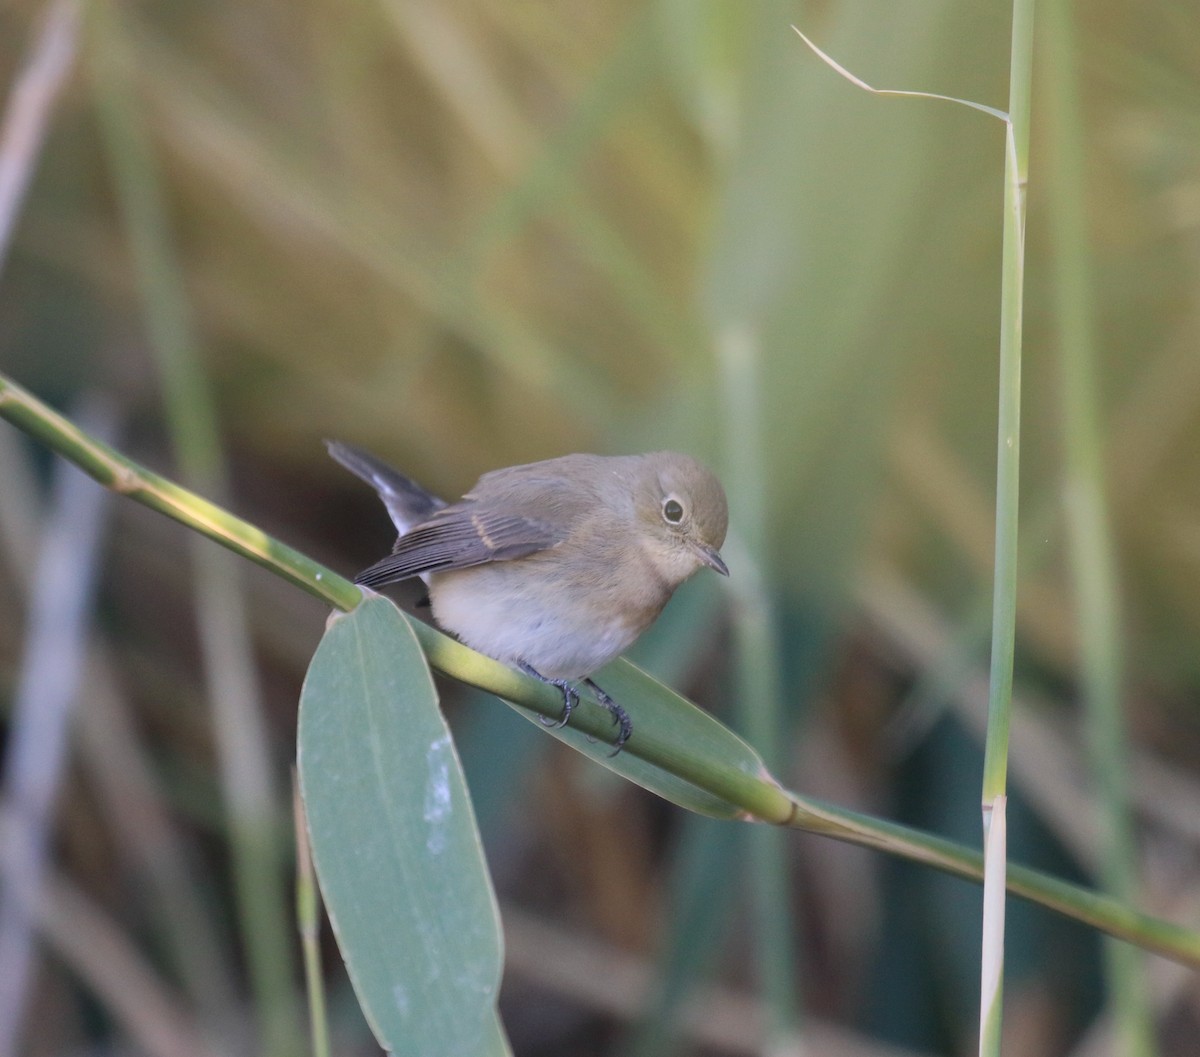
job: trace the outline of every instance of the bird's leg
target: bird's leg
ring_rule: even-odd
[[[544,676],[525,661],[518,661],[518,667],[525,673],[546,684],[556,687],[563,694],[563,714],[558,721],[545,716],[538,717],[540,723],[545,726],[553,728],[559,728],[566,725],[573,710],[579,699],[578,691],[566,680],[552,679]]]
[[[590,687],[599,702],[612,716],[614,721],[619,727],[619,733],[614,745],[614,751],[609,755],[614,756],[620,752],[632,733],[632,724],[628,714],[623,707],[614,700],[589,677],[582,680]]]

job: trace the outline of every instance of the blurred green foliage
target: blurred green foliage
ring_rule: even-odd
[[[756,558],[775,623],[789,736],[777,747],[792,786],[951,834],[977,833],[980,725],[970,677],[986,666],[986,627],[972,631],[990,590],[1003,127],[977,114],[927,101],[871,98],[835,76],[787,28],[793,21],[872,85],[942,92],[1000,106],[1007,95],[1007,4],[675,1],[633,2],[222,0],[210,3],[119,4],[120,53],[98,56],[99,37],[85,32],[76,75],[58,108],[0,282],[0,366],[56,403],[99,388],[122,404],[132,455],[174,473],[129,247],[96,119],[97,78],[122,61],[151,138],[176,251],[226,443],[236,512],[344,572],[368,563],[392,542],[383,510],[324,456],[324,436],[370,447],[439,492],[457,495],[487,468],[579,450],[689,449],[727,471],[739,430],[761,438],[759,523],[732,522]],[[1121,567],[1135,802],[1159,853],[1140,865],[1148,904],[1179,916],[1196,845],[1200,583],[1200,255],[1200,10],[1180,0],[1077,4],[1088,151],[1085,196],[1094,258],[1108,491]],[[679,815],[580,763],[485,702],[450,702],[502,901],[556,922],[586,950],[596,937],[671,967],[664,989],[680,985],[662,934],[714,944],[703,958],[722,987],[748,983],[739,869],[680,834]],[[184,533],[124,503],[108,559],[99,628],[155,801],[179,839],[201,918],[215,938],[218,982],[184,981],[161,955],[161,922],[135,897],[145,879],[121,848],[129,821],[90,802],[89,748],[61,803],[61,869],[102,905],[209,1035],[253,1053],[240,1028],[212,1027],[209,1013],[248,1020],[225,845],[229,827],[213,779],[213,738],[201,704]],[[1022,554],[1017,687],[1032,734],[1014,739],[1013,783],[1031,813],[1026,862],[1088,873],[1097,854],[1075,706],[1078,662],[1060,506],[1063,473],[1058,363],[1035,80],[1028,216]],[[937,882],[808,838],[790,844],[804,1003],[813,1013],[929,1053],[961,1052],[972,1029],[973,936]],[[672,1031],[627,1032],[661,987],[624,999],[521,954],[515,937],[502,1008],[516,1054],[661,1052]],[[1087,937],[1050,947],[1042,915],[1012,921],[1008,1017],[1029,1055],[1063,1053],[1101,1001]],[[317,604],[255,570],[245,576],[278,785],[293,752],[298,681],[324,619]],[[713,708],[727,710],[724,609],[698,583],[680,595],[640,659]],[[72,973],[48,963],[30,1052],[55,1053],[109,1031]],[[757,410],[748,422],[731,413],[716,356],[731,327],[755,335]],[[16,551],[1,556],[0,700],[5,700],[22,643]],[[13,84],[40,6],[19,0],[0,9],[0,86]],[[1165,1053],[1186,1053],[1198,1027],[1167,981],[1156,986]],[[360,1053],[366,1037],[329,953],[336,1046]],[[907,690],[939,672],[957,650],[969,660],[914,703]],[[716,903],[728,919],[697,921],[696,906]],[[8,491],[0,500],[37,510],[37,497]],[[0,459],[23,465],[27,451],[6,444]]]

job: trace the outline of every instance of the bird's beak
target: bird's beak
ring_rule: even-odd
[[[716,548],[701,544],[697,544],[694,548],[697,555],[703,563],[723,576],[729,576],[728,567]]]

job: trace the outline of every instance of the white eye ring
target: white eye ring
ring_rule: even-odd
[[[683,506],[677,498],[670,496],[663,502],[662,513],[664,520],[671,524],[677,525],[683,520],[685,512]]]

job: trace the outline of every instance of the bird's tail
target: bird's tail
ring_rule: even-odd
[[[354,446],[327,439],[326,446],[330,455],[343,466],[375,488],[384,504],[400,536],[405,535],[413,526],[426,520],[446,503],[373,455]]]

